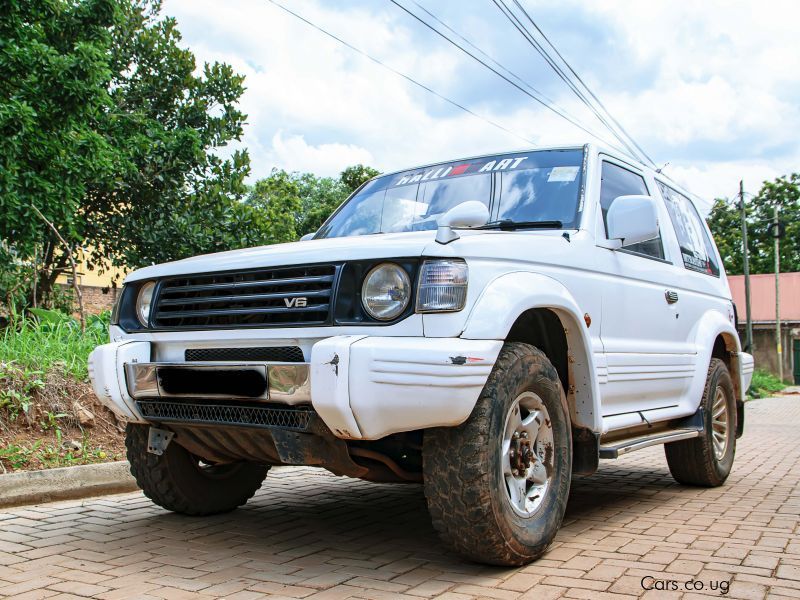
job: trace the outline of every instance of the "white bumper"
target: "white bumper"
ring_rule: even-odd
[[[339,437],[354,439],[378,439],[392,433],[439,426],[455,426],[466,420],[473,408],[504,342],[492,340],[467,340],[458,338],[376,337],[358,336],[337,336],[321,340],[312,346],[310,362],[311,400],[314,409],[330,429]],[[128,420],[144,422],[127,390],[124,363],[151,361],[151,342],[114,342],[98,347],[91,355],[89,369],[95,392],[104,404]]]
[[[750,385],[754,370],[754,357],[750,354],[743,352],[739,353],[740,361],[741,387],[742,396],[744,396]]]

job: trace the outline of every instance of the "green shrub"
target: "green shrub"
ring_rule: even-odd
[[[748,398],[756,398],[767,397],[781,391],[787,387],[778,377],[764,370],[756,370],[753,375],[750,387],[747,392]]]

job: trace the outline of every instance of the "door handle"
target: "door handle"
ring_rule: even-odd
[[[673,304],[678,302],[679,298],[677,292],[668,290],[665,293],[665,297],[668,304]]]

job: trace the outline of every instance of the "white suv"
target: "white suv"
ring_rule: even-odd
[[[274,465],[319,465],[336,474],[383,482],[423,482],[434,526],[454,549],[473,559],[501,565],[523,564],[541,555],[556,534],[566,506],[572,473],[592,474],[600,459],[663,443],[670,470],[680,483],[721,486],[731,470],[736,440],[743,428],[743,398],[754,367],[751,356],[741,351],[729,287],[710,233],[689,196],[664,176],[616,154],[589,145],[464,159],[376,177],[357,190],[308,241],[203,256],[141,269],[128,276],[112,320],[111,343],[95,349],[89,362],[97,396],[127,421],[127,448],[132,472],[147,496],[169,510],[199,516],[233,509],[250,499]]]

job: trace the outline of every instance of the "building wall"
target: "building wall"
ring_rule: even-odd
[[[84,308],[87,313],[93,314],[97,314],[111,309],[120,289],[116,287],[108,288],[86,285],[80,286],[83,299]]]
[[[88,265],[89,257],[94,253],[93,249],[89,248],[85,250],[81,249],[78,253],[76,261],[78,280],[79,285],[84,286],[89,286],[101,288],[106,287],[111,287],[115,282],[119,287],[127,272],[127,270],[113,267],[101,273],[96,270],[90,269]],[[56,283],[68,286],[72,284],[72,274],[69,268],[57,278]]]
[[[120,292],[121,288],[115,287],[105,287],[86,285],[80,285],[84,309],[87,314],[97,314],[111,310],[114,302]],[[73,292],[71,282],[70,285],[63,285],[65,290],[71,293]],[[74,315],[78,317],[78,308],[77,301],[74,305]]]
[[[778,372],[778,363],[774,324],[763,325],[759,324],[753,327],[753,353],[756,369],[765,370],[777,376]],[[785,381],[793,384],[793,340],[800,339],[800,323],[787,323],[782,325],[782,357],[784,377]],[[740,321],[739,333],[742,347],[745,348],[745,326]]]

